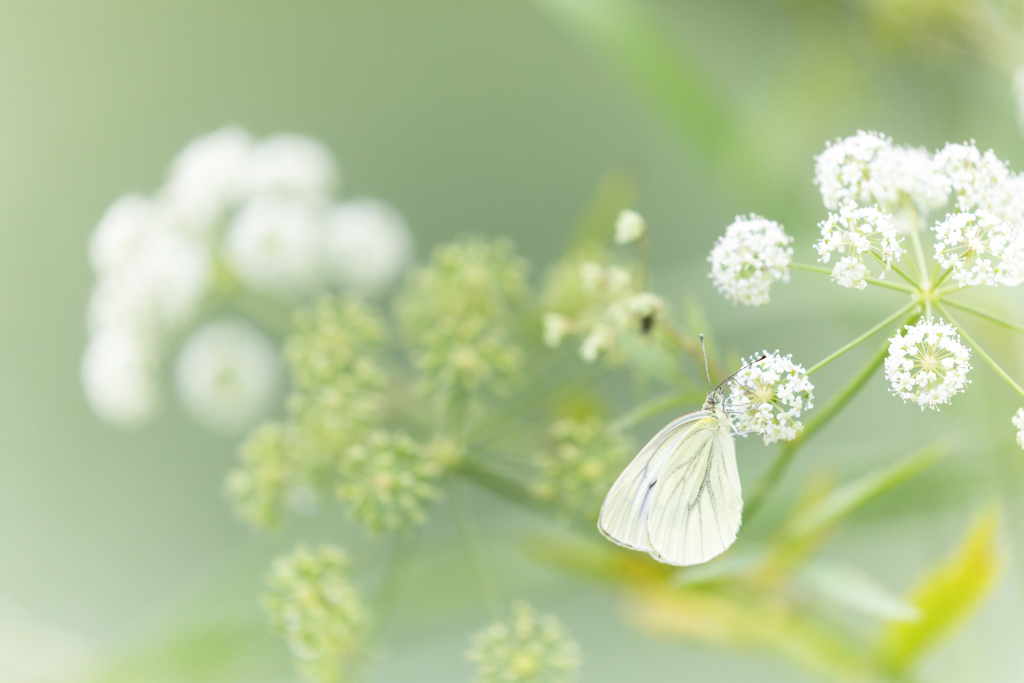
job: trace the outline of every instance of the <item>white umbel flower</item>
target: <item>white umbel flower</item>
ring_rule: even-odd
[[[917,212],[922,216],[942,207],[949,201],[950,183],[947,177],[936,169],[931,155],[926,149],[896,146],[891,151],[891,177],[899,195],[898,201],[904,197],[910,200]],[[886,209],[896,211],[897,207],[887,205]]]
[[[1019,231],[993,214],[979,209],[972,213],[965,212],[948,215],[946,220],[938,223],[933,228],[936,236],[935,259],[944,268],[952,268],[952,278],[961,286],[976,285],[1019,284],[1024,265],[1024,251],[1021,247]]]
[[[771,353],[765,351],[741,362],[751,364],[735,375],[727,405],[735,428],[738,432],[753,432],[762,435],[766,445],[776,441],[794,439],[803,427],[799,419],[803,411],[813,408],[813,386],[802,366],[793,362],[791,355],[781,356],[778,351]],[[764,360],[754,362],[763,356]]]
[[[90,329],[96,331],[112,325],[126,326],[156,334],[170,330],[186,322],[194,315],[207,291],[212,278],[210,256],[205,244],[188,234],[150,224],[133,236],[130,243],[122,244],[123,257],[118,266],[102,273],[91,294],[88,315]]]
[[[616,244],[623,245],[635,242],[642,238],[646,230],[646,223],[642,216],[638,213],[629,209],[624,209],[619,214],[615,222],[614,241]]]
[[[323,278],[322,256],[324,212],[319,205],[292,199],[270,196],[262,196],[249,201],[239,212],[226,235],[224,247],[226,259],[231,267],[245,283],[253,288],[285,296],[293,296],[309,293],[321,285]]]
[[[400,214],[386,203],[369,198],[342,203],[332,212],[326,225],[325,254],[330,277],[340,285],[371,294],[382,291],[395,282],[412,260],[413,243],[410,231]]]
[[[838,214],[830,213],[828,219],[819,224],[822,236],[815,246],[821,261],[827,263],[834,252],[845,255],[834,268],[831,278],[843,286],[863,289],[866,285],[865,277],[868,270],[864,264],[865,255],[872,256],[882,264],[882,276],[906,251],[900,247],[901,239],[890,215],[874,207],[857,208],[853,203],[842,205]]]
[[[190,336],[179,355],[176,368],[176,380],[178,395],[186,409],[200,422],[214,431],[233,434],[248,428],[269,411],[277,392],[280,374],[278,356],[272,343],[254,327],[240,320],[221,320],[206,324]]]
[[[999,159],[992,150],[981,153],[972,141],[963,144],[949,143],[935,155],[934,161],[936,169],[948,179],[958,208],[962,213],[978,209],[994,214],[1000,214],[1008,200],[1007,192],[1011,175],[1005,162]]]
[[[921,406],[935,409],[938,405],[948,403],[953,396],[964,391],[968,382],[966,376],[971,367],[969,363],[970,352],[962,343],[952,324],[932,320],[920,320],[915,326],[907,326],[904,333],[898,332],[890,341],[889,354],[885,361],[886,378],[891,383],[891,391],[905,401],[912,401]]]
[[[787,235],[779,224],[756,215],[749,216],[737,216],[734,222],[726,228],[726,233],[717,240],[708,258],[712,268],[709,275],[718,289],[727,299],[753,306],[766,304],[770,302],[769,291],[772,284],[777,281],[789,282],[788,267],[792,259],[793,251],[789,245],[793,238]]]
[[[858,131],[855,135],[827,144],[826,149],[816,157],[815,170],[815,184],[819,187],[825,207],[835,209],[849,202],[864,206],[878,203],[888,205],[896,200],[896,189],[893,177],[892,141],[888,137],[876,132]]]
[[[311,138],[295,134],[279,134],[260,141],[252,150],[246,179],[248,192],[253,194],[280,193],[311,198],[327,196],[339,184],[340,174],[332,154],[323,144]]]
[[[1019,446],[1024,447],[1024,408],[1018,408],[1018,410],[1011,419],[1013,426],[1017,428],[1016,440]]]
[[[120,426],[129,426],[141,423],[153,414],[158,399],[155,372],[157,359],[154,349],[145,337],[129,327],[109,326],[91,338],[84,355],[81,368],[81,376],[86,396],[95,414],[107,421]]]
[[[90,237],[88,250],[90,263],[96,273],[105,273],[116,270],[131,261],[145,235],[155,226],[163,222],[163,216],[154,202],[139,195],[127,195],[115,201],[106,211]]]
[[[172,163],[168,179],[162,190],[164,200],[173,206],[182,221],[194,226],[194,230],[204,233],[246,195],[253,142],[247,132],[237,127],[227,127],[202,136],[192,141],[180,152]]]
[[[556,348],[560,346],[565,337],[573,331],[575,326],[572,320],[566,316],[555,312],[546,312],[543,316],[542,320],[543,330],[543,339],[546,346],[550,348]]]

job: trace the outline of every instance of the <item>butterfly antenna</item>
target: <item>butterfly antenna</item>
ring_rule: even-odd
[[[705,364],[706,373],[709,385],[709,390],[713,387],[710,379],[710,375],[709,371],[708,362],[703,334],[700,334],[699,336],[701,343]]]
[[[747,368],[752,366],[766,359],[768,355],[762,355],[761,357],[748,363],[743,366],[720,383],[715,389],[716,393],[724,385],[728,382],[734,378],[741,372]]]

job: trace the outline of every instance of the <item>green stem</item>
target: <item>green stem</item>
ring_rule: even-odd
[[[808,376],[853,348],[910,311],[910,310],[918,305],[918,301],[913,301],[906,306],[900,309],[855,339],[810,368],[807,372]]]
[[[479,537],[471,512],[469,504],[459,482],[449,478],[448,487],[461,539],[465,549],[467,557],[477,581],[481,596],[491,619],[498,620],[501,616],[501,605],[492,582],[486,572],[483,560]]]
[[[702,392],[672,392],[660,395],[640,405],[618,418],[610,424],[610,428],[615,431],[625,431],[649,418],[656,416],[672,408],[680,406],[701,402],[706,398]]]
[[[937,308],[954,326],[967,342],[970,346],[974,348],[991,367],[1012,387],[1021,395],[1024,396],[1024,389],[1005,372],[995,361],[966,331],[949,313],[941,304],[936,304]]]
[[[948,299],[944,299],[945,303],[976,316],[1002,326],[1019,333],[1024,333],[1024,326],[1009,320],[994,315],[979,309]]]
[[[899,267],[894,264],[890,264],[890,269],[899,275],[911,285],[915,291],[919,291],[920,287],[918,283],[910,276],[903,272]]]
[[[918,293],[917,287],[911,287],[873,278],[865,278],[867,283],[876,286],[906,293]],[[826,268],[809,264],[795,263],[791,263],[789,267],[796,270],[800,270],[831,275],[831,269]]]
[[[874,373],[883,363],[888,353],[889,344],[886,342],[851,381],[811,420],[805,425],[803,430],[795,439],[784,444],[766,473],[762,477],[754,493],[747,502],[745,516],[748,522],[762,507],[767,497],[776,487],[798,450],[808,438],[824,426],[863,388]],[[906,324],[910,324],[920,315],[916,313],[906,320]]]
[[[947,279],[952,272],[954,268],[950,267],[939,276],[934,282],[932,289],[935,290]]]
[[[927,287],[927,283],[923,279],[927,277],[928,273],[925,257],[919,235],[919,231],[915,229],[911,231],[911,238],[920,271],[922,282],[918,283],[923,287]]]

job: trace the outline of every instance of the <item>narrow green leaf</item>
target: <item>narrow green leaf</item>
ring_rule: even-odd
[[[804,539],[826,531],[859,507],[920,473],[945,455],[947,448],[941,444],[933,444],[887,467],[867,474],[842,486],[816,504],[798,514],[790,523],[786,534],[792,539]]]
[[[963,544],[954,555],[929,571],[911,594],[910,601],[920,612],[921,618],[914,623],[892,623],[882,633],[877,653],[880,666],[893,674],[900,674],[909,670],[925,652],[973,612],[993,587],[1001,564],[996,543],[998,515],[991,511],[982,515],[975,523]]]
[[[889,621],[916,621],[920,615],[919,610],[905,600],[893,594],[875,581],[872,577],[857,568],[816,559],[801,569],[799,577],[800,582],[820,597],[865,615]]]

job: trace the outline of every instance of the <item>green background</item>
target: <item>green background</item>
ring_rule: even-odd
[[[900,143],[933,147],[970,138],[1024,169],[1024,139],[1018,129],[1008,74],[942,36],[881,33],[864,4],[785,1],[649,2],[645,6],[673,54],[744,134],[723,148],[717,119],[682,126],[675,101],[567,26],[546,2],[83,2],[0,2],[0,628],[24,637],[42,631],[38,666],[84,649],[90,662],[127,680],[291,680],[284,644],[263,634],[256,598],[266,565],[297,538],[337,542],[367,559],[356,575],[369,586],[385,547],[368,541],[335,510],[293,526],[281,537],[257,537],[234,519],[220,489],[237,444],[203,433],[169,398],[158,420],[127,434],[94,419],[79,387],[78,366],[85,339],[84,312],[92,279],[85,252],[88,235],[106,207],[120,194],[158,188],[170,158],[190,139],[227,124],[240,124],[258,136],[289,130],[320,138],[337,156],[345,173],[343,196],[376,196],[398,206],[413,228],[421,260],[437,242],[465,233],[512,237],[540,274],[557,256],[605,171],[626,168],[640,181],[637,205],[651,227],[655,289],[677,308],[691,294],[704,303],[719,344],[740,354],[778,348],[808,366],[889,313],[900,296],[841,290],[803,272],[774,291],[771,307],[737,309],[716,294],[705,276],[709,247],[736,213],[759,212],[786,224],[805,263],[824,212],[812,183],[813,157],[827,140],[863,129],[884,131]],[[1002,499],[1011,513],[1021,500],[1009,418],[1020,402],[977,362],[971,392],[938,414],[925,414],[888,396],[879,379],[803,453],[787,487],[808,470],[858,474],[951,430],[958,436],[956,456],[932,474],[863,511],[827,549],[899,590],[954,547],[976,510]],[[585,653],[584,680],[797,681],[805,677],[766,655],[728,652],[647,638],[621,624],[612,593],[539,567],[517,553],[515,540],[543,522],[480,494],[474,501],[503,598],[526,597],[564,620]],[[418,550],[412,576],[378,645],[372,680],[468,681],[467,637],[487,621],[453,537],[448,510],[439,509]],[[935,681],[1015,681],[1024,677],[1021,571],[1010,563],[996,595],[975,620],[926,666]],[[743,482],[753,481],[769,454],[751,438],[739,446]],[[815,376],[822,398],[836,389],[869,350]],[[189,673],[188,667],[219,649],[246,651],[214,673]],[[33,647],[0,649],[0,672],[23,669]],[[993,334],[992,347],[1015,373],[1022,347]],[[1020,293],[999,291],[994,308],[1020,313]],[[238,628],[252,630],[257,646],[236,643]],[[1016,532],[1008,513],[1007,549]]]

